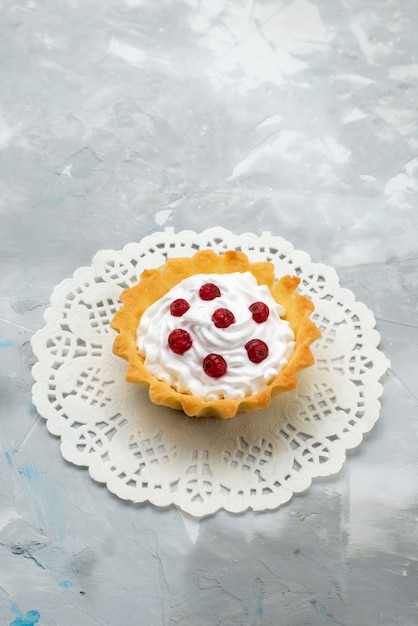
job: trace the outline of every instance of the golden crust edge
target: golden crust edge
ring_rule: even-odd
[[[275,282],[274,265],[270,262],[251,263],[244,253],[231,250],[219,255],[210,250],[202,250],[189,257],[168,259],[165,265],[157,269],[147,269],[142,272],[138,284],[122,292],[120,299],[122,306],[112,319],[111,326],[118,334],[113,342],[113,353],[128,361],[126,380],[149,388],[150,399],[153,403],[184,411],[187,416],[199,417],[208,416],[226,419],[234,417],[238,413],[246,412],[269,407],[272,398],[297,386],[297,372],[313,364],[314,358],[310,345],[321,336],[321,332],[309,317],[314,309],[313,302],[296,291],[300,281],[299,277],[287,275]],[[286,310],[285,317],[295,334],[296,345],[292,357],[267,387],[262,391],[242,399],[222,399],[209,401],[202,398],[177,392],[165,382],[159,381],[147,370],[137,350],[136,339],[136,330],[144,311],[183,279],[195,274],[226,273],[241,272],[250,271],[255,277],[258,283],[268,285],[273,296]]]

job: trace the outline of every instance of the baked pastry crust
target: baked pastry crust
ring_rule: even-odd
[[[275,281],[274,266],[270,261],[251,263],[244,253],[237,251],[227,251],[220,256],[211,250],[201,250],[191,257],[168,259],[164,266],[158,269],[144,270],[135,286],[122,292],[120,299],[123,305],[113,318],[110,326],[118,333],[113,345],[114,354],[128,361],[126,380],[149,388],[151,402],[184,411],[188,416],[211,416],[221,418],[231,418],[240,413],[268,407],[272,398],[297,386],[297,372],[313,364],[315,360],[309,346],[322,335],[319,330],[309,317],[314,309],[313,303],[305,296],[299,294],[296,290],[300,281],[299,277],[287,275]],[[294,350],[288,364],[284,366],[266,388],[243,399],[223,399],[211,400],[176,391],[167,383],[156,379],[145,367],[143,358],[138,351],[136,337],[137,328],[145,310],[182,280],[196,274],[221,274],[250,271],[260,285],[266,285],[270,290],[274,299],[287,311],[282,318],[288,321],[295,336]]]

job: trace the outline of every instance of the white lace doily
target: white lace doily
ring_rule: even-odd
[[[380,339],[373,314],[366,306],[356,301],[352,292],[340,287],[337,273],[329,266],[313,263],[305,252],[294,250],[290,243],[269,233],[235,235],[222,228],[213,228],[200,233],[168,229],[147,236],[139,243],[130,243],[121,251],[105,250],[97,253],[90,267],[82,267],[56,287],[45,315],[46,325],[33,336],[32,347],[38,360],[34,367],[33,401],[51,433],[60,437],[63,457],[74,464],[88,467],[90,476],[121,498],[136,503],[148,501],[158,506],[176,505],[186,512],[198,517],[208,515],[222,508],[232,512],[273,509],[289,500],[293,494],[307,489],[314,477],[331,475],[339,471],[345,460],[346,450],[359,445],[364,434],[372,428],[378,418],[382,388],[379,381],[390,363],[377,348]],[[239,248],[253,261],[270,260],[276,267],[276,276],[289,273],[301,276],[300,290],[314,301],[316,308],[312,318],[322,331],[322,338],[314,344],[315,365],[300,374],[298,388],[275,399],[269,409],[241,415],[229,420],[186,417],[183,413],[155,405],[149,401],[147,389],[125,382],[126,363],[112,354],[114,335],[109,322],[120,305],[118,299],[120,292],[136,283],[142,270],[162,266],[168,257],[188,256],[203,248],[210,248],[217,252]]]

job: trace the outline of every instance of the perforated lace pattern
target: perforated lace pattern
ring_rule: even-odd
[[[61,448],[64,458],[77,465],[88,467],[90,476],[122,499],[137,503],[149,501],[157,506],[175,505],[197,517],[209,515],[222,508],[232,512],[273,509],[288,501],[293,494],[307,489],[314,477],[331,475],[339,471],[345,460],[347,450],[358,446],[379,417],[381,386],[379,382],[390,364],[378,348],[380,338],[375,328],[375,318],[366,306],[356,301],[352,292],[340,287],[337,274],[331,267],[312,262],[305,252],[295,250],[290,243],[269,233],[235,235],[223,228],[213,228],[200,233],[168,229],[151,234],[138,243],[129,244],[119,251],[104,250],[97,253],[90,267],[81,268],[55,288],[45,317],[46,325],[33,336],[32,346],[38,360],[34,367],[33,401],[51,433],[61,438]],[[119,306],[118,298],[122,290],[136,284],[143,269],[163,266],[168,257],[189,256],[206,247],[220,253],[228,249],[243,250],[252,262],[270,260],[276,267],[276,276],[289,273],[301,276],[300,290],[314,301],[316,308],[312,318],[322,331],[322,338],[313,345],[315,365],[300,373],[298,388],[275,399],[269,409],[241,415],[229,420],[187,417],[182,413],[151,404],[146,389],[125,382],[126,363],[111,353],[115,334],[109,323]]]

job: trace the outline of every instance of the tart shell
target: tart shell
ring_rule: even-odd
[[[153,403],[184,411],[189,416],[211,416],[219,418],[232,418],[238,413],[247,412],[268,407],[272,398],[297,386],[297,372],[313,364],[314,357],[310,348],[311,344],[322,335],[320,331],[309,317],[314,309],[313,303],[306,297],[296,291],[300,281],[299,277],[287,275],[275,281],[274,266],[271,262],[250,263],[248,258],[244,253],[237,251],[227,251],[223,254],[219,255],[210,250],[201,250],[191,257],[168,259],[164,266],[158,269],[148,269],[143,271],[137,284],[133,287],[122,292],[120,299],[122,306],[111,322],[111,327],[118,333],[113,345],[114,354],[128,361],[126,380],[149,388],[150,399]],[[167,383],[156,379],[147,369],[144,364],[144,359],[138,352],[136,337],[137,328],[145,310],[164,295],[173,287],[184,279],[196,274],[222,274],[248,271],[253,274],[259,285],[266,285],[270,290],[274,299],[287,311],[282,318],[288,321],[295,336],[294,350],[288,364],[284,366],[266,388],[243,399],[225,399],[210,400],[188,394],[178,392]]]

